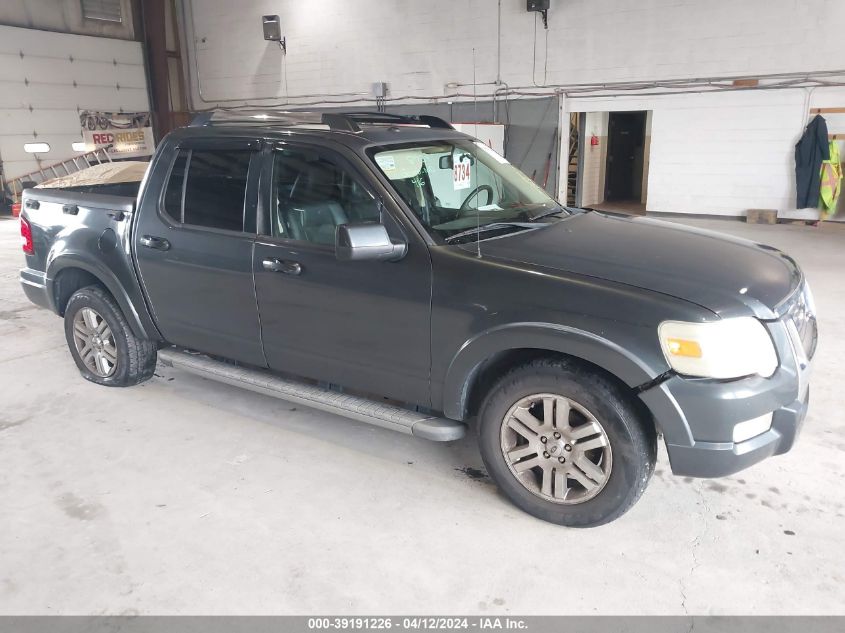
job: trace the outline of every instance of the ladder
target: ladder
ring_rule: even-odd
[[[89,167],[107,162],[113,162],[107,150],[112,146],[106,146],[54,164],[45,166],[38,170],[10,179],[4,183],[0,174],[0,188],[6,189],[15,201],[19,201],[21,192],[26,188],[25,183],[35,182],[37,184],[56,177],[68,175]]]

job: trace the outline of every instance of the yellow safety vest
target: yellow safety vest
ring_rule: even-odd
[[[841,191],[841,184],[843,176],[843,171],[840,159],[839,147],[837,141],[833,140],[829,143],[830,155],[830,160],[823,162],[821,168],[821,183],[820,194],[821,204],[826,215],[829,216],[835,213],[839,195]]]

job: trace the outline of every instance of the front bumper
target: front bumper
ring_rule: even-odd
[[[696,442],[691,446],[667,445],[672,470],[675,475],[698,477],[718,477],[730,475],[747,468],[771,456],[785,453],[791,449],[800,431],[808,409],[809,390],[804,398],[778,409],[773,414],[771,429],[744,442]]]
[[[816,347],[805,345],[789,316],[766,324],[779,355],[779,368],[769,379],[758,376],[729,381],[690,379],[675,375],[662,383],[641,393],[640,398],[650,410],[659,430],[663,433],[673,473],[677,475],[700,477],[720,477],[738,472],[770,456],[784,453],[792,448],[804,422],[808,410],[811,357]],[[771,429],[744,441],[733,442],[733,432],[736,424],[772,413]]]

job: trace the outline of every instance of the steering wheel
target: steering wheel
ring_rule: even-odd
[[[493,201],[494,194],[493,189],[490,185],[482,184],[473,189],[465,199],[460,206],[458,216],[462,216],[464,211],[469,209],[468,203],[482,191],[487,191],[487,205],[490,205]]]

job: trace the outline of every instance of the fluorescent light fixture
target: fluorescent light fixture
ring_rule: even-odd
[[[24,150],[29,153],[45,153],[50,151],[50,144],[41,142],[34,143],[24,143]]]
[[[78,152],[85,152],[87,148],[86,143],[84,142],[76,142],[72,143],[72,150]]]

